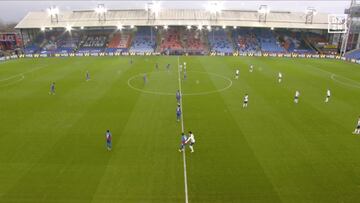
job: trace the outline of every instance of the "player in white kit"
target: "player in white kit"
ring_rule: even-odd
[[[190,148],[192,154],[194,151],[193,146],[195,143],[195,139],[193,134],[190,130],[189,133],[188,138],[185,143],[188,144],[186,143],[190,142],[189,148]]]
[[[249,105],[248,104],[249,99],[248,94],[245,94],[243,102],[243,108],[245,108]]]
[[[325,103],[329,102],[329,101],[331,94],[330,90],[328,89],[327,88],[326,96]]]
[[[295,103],[298,103],[299,101],[300,92],[297,90],[296,89],[294,100]]]
[[[250,65],[249,72],[253,72],[253,65]]]
[[[354,132],[352,133],[355,134],[360,134],[360,116],[359,116],[356,128]]]
[[[235,79],[238,79],[239,77],[239,73],[240,73],[238,68],[235,72]]]
[[[278,75],[278,81],[280,84],[282,80],[282,76],[283,77],[281,72],[279,72]]]

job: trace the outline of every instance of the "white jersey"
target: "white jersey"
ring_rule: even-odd
[[[251,71],[253,69],[253,65],[251,65],[250,67]]]
[[[186,66],[186,62],[182,63],[185,65],[183,66]]]
[[[360,126],[360,118],[358,121],[358,126]]]
[[[189,136],[186,142],[190,142],[189,141],[192,143],[195,143],[195,139],[193,134],[191,134],[193,133],[189,134]]]
[[[282,78],[282,73],[279,72],[278,75],[279,78]]]
[[[299,97],[300,96],[300,92],[298,91],[295,92],[295,97]]]
[[[330,97],[331,95],[331,94],[330,90],[327,90],[327,96]]]
[[[248,96],[247,94],[244,98],[244,102],[248,102]]]
[[[236,75],[239,75],[239,70],[237,68],[236,73]]]

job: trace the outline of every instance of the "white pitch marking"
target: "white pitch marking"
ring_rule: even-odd
[[[178,73],[179,91],[181,96],[180,99],[181,118],[181,124],[182,132],[184,132],[184,128],[183,113],[182,97],[181,82],[181,77],[179,65],[180,65],[179,61],[179,57],[177,57],[178,67]],[[184,173],[184,177],[185,195],[185,203],[188,203],[188,192],[187,179],[186,162],[185,148],[184,147],[183,154],[183,159]]]
[[[221,89],[211,91],[207,91],[195,93],[187,93],[181,95],[183,96],[192,96],[205,95],[209,94],[218,93],[224,91],[228,89],[232,86],[233,83],[232,80],[227,77],[223,76],[222,75],[208,72],[194,71],[187,71],[189,72],[193,72],[202,73],[219,77],[224,79],[228,81],[228,85],[225,87]],[[149,94],[162,95],[168,96],[172,96],[175,94],[173,93],[164,92],[150,91],[141,89],[134,86],[131,83],[132,80],[143,75],[145,73],[140,73],[142,74],[135,75],[129,78],[127,82],[128,86],[133,89],[140,92]],[[200,82],[196,84],[200,84]]]

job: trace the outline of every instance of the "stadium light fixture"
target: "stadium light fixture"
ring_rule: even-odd
[[[261,14],[268,14],[269,13],[269,9],[268,9],[267,5],[261,5],[258,10],[258,13]]]
[[[222,28],[225,29],[226,29],[226,25],[223,25]]]
[[[207,27],[207,30],[211,31],[211,26],[209,24]]]
[[[45,31],[45,27],[41,27],[40,29],[41,31]]]
[[[190,30],[192,26],[190,24],[189,26],[188,24],[187,29]]]
[[[66,27],[66,31],[71,32],[72,28],[71,25],[67,25]]]
[[[305,12],[305,24],[312,24],[314,15],[316,15],[317,12],[315,8],[313,7],[308,7]]]
[[[135,26],[134,25],[130,25],[130,27],[132,30]]]
[[[100,4],[95,8],[95,12],[98,14],[103,14],[107,12],[107,10],[104,5],[105,4]]]
[[[269,28],[272,30],[274,30],[274,27]]]
[[[267,16],[268,13],[270,12],[267,6],[268,5],[261,5],[258,10],[258,14],[259,22],[266,22]]]
[[[156,17],[159,13],[161,9],[161,7],[160,2],[154,1],[152,2],[147,4],[147,10],[154,14],[155,14]]]
[[[198,30],[202,30],[203,26],[201,25],[199,25],[198,28]]]
[[[104,4],[98,4],[98,5],[94,10],[95,12],[98,16],[98,20],[101,21],[106,21],[106,17],[107,9],[106,9]]]
[[[237,29],[237,26],[233,26],[233,29]]]
[[[317,12],[315,8],[313,7],[308,7],[305,12],[308,16],[309,14],[312,15],[316,15]]]
[[[83,30],[84,28],[84,26],[81,26],[80,29]]]
[[[167,30],[168,29],[168,25],[164,25],[164,29]]]
[[[123,27],[120,23],[118,26],[117,24],[117,29],[120,30],[124,29],[123,28]]]
[[[208,2],[208,4],[206,6],[206,10],[212,14],[216,14],[221,12],[223,9],[223,7],[222,2],[212,1],[213,2]]]
[[[50,16],[54,16],[59,14],[59,9],[57,7],[53,6],[51,7],[48,9],[47,8],[48,13]]]
[[[56,23],[58,22],[58,18],[59,10],[57,7],[53,6],[52,6],[48,9],[47,10],[47,11],[50,17],[52,23],[56,22]]]

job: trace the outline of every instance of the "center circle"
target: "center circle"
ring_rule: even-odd
[[[137,91],[144,93],[160,95],[175,95],[175,92],[179,89],[178,78],[178,72],[166,71],[155,71],[148,73],[141,73],[133,76],[129,78],[127,82],[129,87]],[[215,73],[196,71],[186,71],[186,79],[183,72],[181,72],[182,90],[182,95],[186,96],[205,95],[224,91],[232,86],[232,80],[227,77]],[[146,74],[146,82],[144,77]]]

